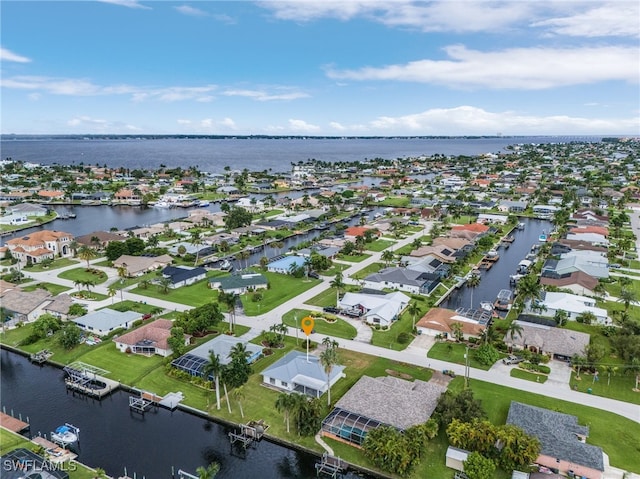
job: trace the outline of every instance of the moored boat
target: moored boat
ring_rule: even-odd
[[[501,311],[508,311],[510,308],[513,295],[512,291],[508,289],[503,289],[499,291],[499,292],[493,304],[494,309]]]
[[[73,444],[79,441],[79,435],[80,429],[68,423],[66,423],[58,427],[55,431],[51,432],[51,439],[52,441],[65,447],[68,445]]]

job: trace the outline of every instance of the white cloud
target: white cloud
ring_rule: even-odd
[[[103,3],[107,3],[122,6],[129,8],[144,9],[150,10],[151,7],[140,4],[138,0],[97,0]]]
[[[309,133],[314,132],[318,132],[321,130],[320,127],[306,122],[307,121],[296,119],[289,119],[288,121],[289,129],[294,132],[305,132]]]
[[[471,106],[461,106],[447,109],[432,109],[419,113],[396,117],[382,116],[370,122],[368,126],[370,132],[384,135],[397,134],[435,135],[444,134],[477,134],[490,135],[499,132],[509,135],[527,135],[570,134],[623,134],[638,131],[640,127],[640,118],[601,119],[574,117],[563,115],[533,116],[510,111],[492,112]]]
[[[526,90],[541,89],[616,80],[638,83],[639,78],[640,62],[637,48],[617,46],[606,47],[552,48],[535,47],[531,48],[515,48],[492,52],[484,52],[469,49],[462,45],[452,45],[445,48],[450,60],[420,60],[402,64],[379,67],[366,67],[354,70],[327,70],[328,76],[335,79],[398,81],[438,84],[460,88],[518,89]]]
[[[587,37],[617,36],[628,37],[640,37],[640,3],[632,1],[630,2],[618,2],[610,4],[600,5],[573,13],[567,16],[550,18],[532,23],[532,27],[549,27],[550,31],[556,34],[561,35]]]
[[[28,63],[32,61],[32,60],[26,57],[17,54],[5,48],[0,47],[0,61],[7,62]]]
[[[79,116],[81,117],[76,117],[68,121],[67,123],[69,126],[76,127],[82,126],[83,127],[89,127],[94,130],[97,126],[100,129],[105,129],[109,124],[106,120],[100,119],[92,118],[88,116]]]
[[[178,119],[177,122],[180,125],[189,125],[191,124],[191,120],[185,119]]]
[[[227,117],[223,119],[223,120],[219,122],[220,125],[229,129],[235,130],[237,128],[236,124],[233,119]]]
[[[180,13],[190,16],[207,16],[210,15],[206,12],[197,8],[192,7],[187,5],[181,5],[183,6],[179,6],[173,7]]]
[[[274,101],[293,100],[310,97],[306,93],[295,91],[288,91],[288,89],[283,89],[282,93],[278,91],[271,93],[261,90],[235,90],[231,89],[223,92],[224,95],[229,96],[235,96],[251,98],[257,101]]]

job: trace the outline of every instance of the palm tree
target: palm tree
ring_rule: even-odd
[[[220,465],[216,462],[214,462],[205,467],[201,466],[196,469],[196,474],[198,475],[198,479],[212,479],[216,476],[220,469]]]
[[[329,347],[320,353],[319,358],[320,363],[322,366],[327,377],[327,388],[328,400],[327,404],[329,407],[331,403],[330,376],[334,366],[338,362],[336,347]]]
[[[168,294],[169,292],[169,288],[172,283],[171,284],[171,279],[166,277],[164,277],[160,279],[158,283],[160,292],[164,294]]]
[[[388,267],[390,263],[394,260],[395,256],[393,252],[394,251],[388,250],[384,250],[381,255],[381,259],[385,262],[385,267]]]
[[[97,252],[92,248],[86,245],[82,245],[77,252],[77,256],[82,260],[86,261],[87,265],[87,271],[91,268],[90,264],[90,260],[97,258],[98,256]]]
[[[112,305],[114,302],[114,298],[117,293],[117,289],[114,285],[110,285],[107,290],[108,296],[111,297],[112,301]]]
[[[294,397],[294,394],[285,392],[281,392],[278,396],[276,400],[275,405],[277,411],[284,413],[284,418],[286,423],[287,433],[291,432],[290,431],[290,417],[297,402],[297,398]]]
[[[221,408],[220,403],[220,395],[219,380],[221,373],[223,369],[223,366],[220,360],[219,354],[215,354],[212,350],[209,353],[209,358],[203,369],[203,376],[206,380],[210,375],[214,377],[215,384],[216,398],[216,405],[218,410],[222,409]]]
[[[538,299],[541,291],[541,285],[539,284],[537,276],[530,274],[519,280],[516,287],[520,300],[523,304],[530,300],[533,302],[533,300]]]
[[[139,286],[143,289],[146,290],[151,285],[151,281],[148,279],[144,279],[139,282]]]
[[[624,304],[624,310],[628,312],[630,305],[638,302],[637,297],[634,291],[625,287],[623,287],[620,292],[619,296],[618,301]]]
[[[238,402],[239,410],[240,408],[241,417],[244,418],[244,415],[241,401],[245,398],[244,390],[244,386],[240,386],[236,388],[235,388],[232,394],[233,398]]]
[[[555,311],[554,318],[554,319],[557,325],[561,327],[565,325],[568,318],[568,315],[566,311],[559,309]]]
[[[407,312],[412,315],[412,333],[415,329],[416,319],[416,317],[421,311],[420,307],[418,306],[417,301],[413,301],[415,302],[410,303],[407,309]]]
[[[198,262],[199,256],[200,246],[202,245],[201,234],[199,230],[193,230],[191,233],[190,244],[194,246],[196,249],[196,255],[194,263],[194,266],[196,266]]]
[[[603,368],[604,370],[607,374],[608,380],[607,384],[609,387],[610,383],[610,380],[612,373],[615,377],[615,373],[619,370],[617,366],[609,365],[604,365]]]
[[[245,343],[237,342],[231,349],[229,355],[232,361],[239,361],[244,359],[245,363],[250,356],[250,352],[246,348]]]
[[[472,289],[471,290],[471,295],[470,308],[473,308],[473,292],[475,288],[479,286],[481,279],[479,275],[474,273],[473,273],[468,279],[466,283],[467,287]]]
[[[345,285],[342,272],[337,272],[334,279],[330,282],[330,286],[334,288],[336,288],[336,308],[339,304],[339,296],[341,289],[343,289]]]

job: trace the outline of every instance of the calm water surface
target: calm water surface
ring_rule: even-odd
[[[244,455],[239,451],[232,452],[227,434],[230,429],[212,421],[178,410],[172,412],[161,408],[156,412],[149,412],[143,416],[130,412],[128,405],[129,393],[117,392],[99,402],[66,392],[62,370],[48,366],[35,366],[22,356],[4,350],[0,354],[2,405],[9,412],[29,417],[32,435],[44,434],[48,435],[59,425],[68,422],[80,428],[79,461],[94,467],[102,467],[110,475],[117,477],[124,474],[125,467],[130,477],[135,472],[138,478],[156,479],[171,478],[171,467],[194,473],[197,467],[216,461],[221,465],[220,473],[215,477],[223,479],[259,478],[264,479],[303,479],[315,477],[315,456],[262,440],[255,449],[251,448]],[[363,476],[350,473],[342,477],[349,479]]]

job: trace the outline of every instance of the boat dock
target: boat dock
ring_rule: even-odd
[[[7,414],[3,411],[4,412],[0,412],[0,427],[19,434],[25,431],[30,428],[28,417],[26,422],[23,421],[21,416],[21,414],[19,418],[16,418],[11,415]]]
[[[34,443],[44,448],[47,456],[48,460],[53,463],[62,463],[68,461],[73,460],[77,458],[77,454],[76,454],[69,450],[61,447],[59,445],[52,442],[41,436],[37,436],[31,441]]]
[[[153,406],[157,407],[161,406],[171,410],[176,409],[179,404],[184,398],[183,392],[171,392],[164,396],[159,396],[150,392],[142,391],[139,397],[134,396],[130,396],[129,401],[129,406],[132,411],[143,414]]]
[[[42,364],[48,360],[53,354],[54,353],[47,349],[45,349],[35,353],[31,354],[30,357],[30,361],[38,364]]]
[[[231,445],[238,443],[245,449],[248,447],[261,440],[264,434],[269,427],[262,419],[257,421],[250,421],[246,424],[240,425],[240,432],[229,432],[228,435],[229,436]]]
[[[340,473],[347,469],[349,463],[347,463],[338,457],[329,454],[325,452],[322,457],[321,462],[315,464],[316,472],[317,476],[323,475],[324,476],[328,476],[334,478]]]
[[[119,382],[104,377],[110,372],[81,362],[75,362],[68,365],[63,369],[66,374],[65,380],[65,384],[68,389],[97,399],[101,399],[119,387]]]

